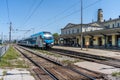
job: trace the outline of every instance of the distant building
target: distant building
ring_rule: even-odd
[[[101,47],[108,48],[120,47],[120,15],[118,18],[114,19],[110,18],[110,19],[106,21],[107,20],[103,20],[103,13],[102,9],[98,9],[98,17],[96,22],[89,23],[87,24],[83,24],[82,26],[83,40],[83,44],[85,47],[86,42],[89,42],[89,47],[99,47],[97,48]],[[63,45],[72,46],[80,46],[81,44],[81,24],[76,24],[71,23],[67,24],[64,28],[61,29],[61,36],[60,38],[61,42],[59,42]]]

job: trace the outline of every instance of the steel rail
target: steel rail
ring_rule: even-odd
[[[74,55],[81,56],[81,55],[84,56],[88,56],[95,59],[104,60],[111,60],[120,61],[120,59],[118,59],[110,57],[100,56],[86,53],[82,52],[80,52],[69,50],[62,49],[50,48],[53,50],[59,51],[63,51],[71,53]]]
[[[54,63],[55,64],[59,65],[60,66],[64,66],[62,67],[68,68],[75,72],[88,78],[91,80],[95,80],[97,79],[89,75],[82,72],[78,71],[75,69],[65,66],[58,62],[46,57],[36,53],[27,49],[20,46],[20,48],[21,48],[28,51],[29,52],[36,55],[37,56],[41,57],[49,61]]]
[[[33,60],[31,59],[25,54],[16,47],[15,48],[21,53],[23,53],[21,54],[33,63],[33,64],[40,68],[45,72],[54,80],[60,80],[56,77],[46,69],[39,64],[39,65]]]
[[[97,63],[105,64],[110,66],[113,66],[113,67],[120,68],[120,64],[115,64],[115,63],[112,63],[112,64],[110,63],[111,61],[114,61],[115,62],[116,61],[116,62],[120,62],[119,59],[109,58],[110,57],[96,56],[96,55],[86,54],[86,53],[84,54],[85,53],[75,52],[75,51],[63,50],[63,49],[52,49],[52,50],[50,50],[52,52],[55,51],[56,53],[58,53],[58,54],[62,54],[62,55],[70,56],[71,57],[79,58],[84,60],[92,61],[92,62],[97,62]],[[54,50],[52,51],[52,50]],[[68,53],[70,53],[68,54]],[[109,62],[108,62],[109,61]]]

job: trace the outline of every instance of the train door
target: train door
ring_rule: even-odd
[[[39,41],[39,37],[37,37],[36,42],[36,46],[40,47],[39,46],[40,42]]]
[[[36,42],[38,44],[35,44],[39,47],[43,47],[43,41],[41,36],[38,36]]]

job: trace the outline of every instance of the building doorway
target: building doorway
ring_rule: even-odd
[[[89,38],[90,47],[91,46],[93,46],[93,37],[91,38]]]
[[[107,47],[111,47],[112,45],[112,36],[108,36],[107,43]]]
[[[83,37],[83,47],[85,47],[85,37]]]
[[[117,46],[120,47],[120,35],[117,35]]]
[[[102,37],[99,37],[98,40],[98,46],[102,46]]]

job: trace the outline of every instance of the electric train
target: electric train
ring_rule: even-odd
[[[51,48],[54,44],[54,40],[53,35],[49,32],[40,32],[32,35],[28,38],[18,41],[19,46],[20,45],[32,47],[46,48],[50,47]]]

